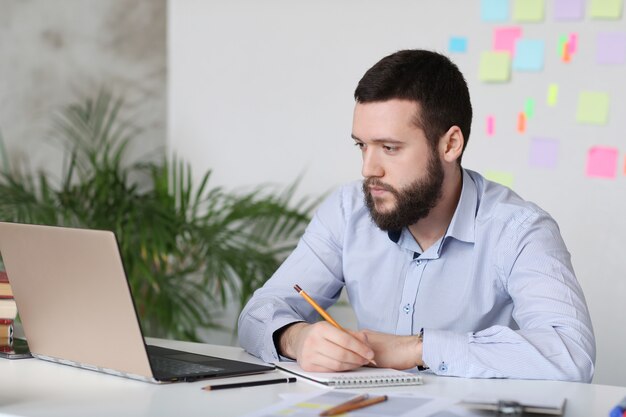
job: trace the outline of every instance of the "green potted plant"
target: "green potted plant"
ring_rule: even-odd
[[[209,185],[210,171],[206,172],[198,183],[193,183],[191,165],[174,157],[164,157],[158,161],[142,160],[128,161],[128,146],[137,133],[136,127],[120,119],[123,101],[102,90],[96,97],[67,107],[57,117],[54,130],[65,150],[66,160],[59,180],[54,182],[46,172],[32,172],[21,165],[12,164],[1,142],[2,166],[0,173],[0,220],[112,230],[116,234],[142,325],[147,335],[198,341],[197,330],[216,326],[215,317],[230,299],[236,299],[241,308],[255,290],[265,282],[294,246],[309,220],[309,215],[316,202],[309,199],[292,202],[297,182],[277,193],[270,186],[259,186],[247,191],[233,192]]]

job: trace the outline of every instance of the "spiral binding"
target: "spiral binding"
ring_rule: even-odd
[[[343,376],[338,376],[328,381],[328,386],[343,387],[361,387],[390,386],[415,385],[423,383],[421,377],[412,375],[406,376],[402,375],[394,376],[388,376],[380,375],[382,376],[371,375],[373,376],[361,377],[353,376],[349,377]]]

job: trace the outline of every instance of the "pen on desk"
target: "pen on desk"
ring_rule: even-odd
[[[326,410],[321,413],[320,412],[320,416],[329,416],[336,411],[345,406],[348,405],[360,402],[365,400],[370,396],[367,394],[363,394],[355,397],[345,402]]]
[[[289,378],[284,378],[268,380],[254,381],[235,383],[215,385],[208,385],[201,388],[204,390],[210,391],[222,389],[236,388],[257,386],[284,383],[292,383],[296,382],[296,378],[291,377]]]
[[[609,417],[623,417],[626,413],[626,397],[624,397],[620,402],[620,403],[613,408],[610,412]]]
[[[340,325],[314,300],[297,284],[293,287],[318,313],[328,322],[337,328],[347,333],[347,330]],[[377,366],[376,362],[372,359],[370,363]]]
[[[388,399],[387,395],[377,397],[367,398],[369,396],[365,395],[366,398],[364,400],[356,401],[356,398],[347,402],[327,410],[319,414],[321,416],[333,416],[366,407],[386,401]]]

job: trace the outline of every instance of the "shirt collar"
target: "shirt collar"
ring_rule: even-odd
[[[476,186],[473,180],[466,170],[462,168],[463,181],[461,195],[454,214],[449,226],[441,242],[445,241],[448,237],[452,237],[458,240],[470,243],[474,243],[475,221],[478,203]],[[388,234],[390,240],[401,246],[409,246],[407,249],[415,249],[410,247],[410,241],[414,241],[411,237],[411,240],[401,239],[408,231],[405,227],[402,231],[389,231]],[[437,251],[439,253],[441,245],[436,245],[439,247]],[[419,247],[415,242],[415,246]]]
[[[470,243],[474,243],[475,239],[475,221],[478,204],[478,195],[476,185],[471,177],[465,169],[463,169],[463,182],[461,195],[454,214],[444,238],[452,237],[458,240]]]

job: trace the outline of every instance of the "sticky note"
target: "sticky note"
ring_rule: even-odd
[[[558,85],[556,84],[550,84],[548,87],[547,97],[546,101],[549,106],[555,106],[557,102],[558,96]]]
[[[589,10],[589,14],[592,18],[605,19],[618,19],[621,17],[623,4],[623,0],[590,0]]]
[[[488,136],[493,136],[495,133],[495,120],[494,116],[490,115],[486,117],[486,131]]]
[[[626,63],[626,32],[602,32],[597,35],[596,46],[596,61],[598,64],[609,65],[618,65]]]
[[[579,94],[576,118],[578,122],[583,123],[602,125],[606,124],[608,119],[609,101],[608,93],[592,91],[583,91]]]
[[[520,71],[542,71],[544,64],[544,55],[545,45],[543,40],[517,39],[515,46],[515,55],[513,61],[513,69]]]
[[[514,0],[513,11],[513,21],[534,22],[538,22],[544,20],[544,11],[545,7],[544,0]]]
[[[467,52],[467,38],[465,37],[451,37],[449,40],[449,44],[448,48],[450,52],[464,53]]]
[[[519,112],[521,113],[518,113],[517,127],[517,131],[520,133],[524,133],[526,130],[526,116],[524,112]]]
[[[506,82],[510,79],[511,61],[508,52],[494,52],[486,51],[481,54],[481,57],[479,71],[479,77],[481,81],[488,82]]]
[[[481,20],[487,22],[500,22],[507,21],[509,17],[509,0],[481,0],[480,6],[480,10]]]
[[[495,28],[493,34],[493,51],[505,51],[509,52],[511,57],[514,56],[515,50],[515,43],[517,39],[521,37],[522,33],[522,28],[517,26],[507,27]]]
[[[534,115],[535,104],[535,100],[531,98],[529,98],[525,100],[524,109],[524,113],[527,119],[533,117]]]
[[[578,35],[575,33],[570,33],[567,44],[568,50],[570,54],[570,55],[576,53],[578,44]]]
[[[619,149],[608,147],[596,146],[589,149],[587,156],[586,173],[587,177],[592,177],[609,178],[613,179],[616,177]]]
[[[532,138],[530,144],[529,166],[544,168],[555,168],[557,164],[559,144],[558,140],[546,138]]]
[[[554,19],[560,21],[567,21],[582,20],[584,16],[584,0],[553,0],[553,9]]]
[[[567,35],[560,35],[558,41],[558,46],[557,51],[559,55],[559,59],[560,57],[562,59],[564,55],[567,51],[567,47],[568,37]]]
[[[508,172],[498,171],[485,171],[485,177],[489,180],[506,186],[512,188],[514,181],[514,175]]]

